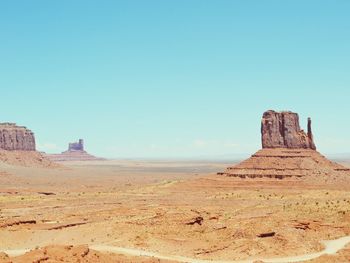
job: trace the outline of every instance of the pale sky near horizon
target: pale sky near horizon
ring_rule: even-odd
[[[288,0],[284,1],[219,0],[215,1],[195,0],[157,1],[152,0],[108,1],[70,0],[50,1],[40,0],[24,1],[0,1],[0,122],[10,121],[26,126],[35,132],[38,149],[49,152],[60,152],[66,149],[68,143],[83,137],[89,152],[99,156],[121,158],[220,158],[252,153],[260,148],[260,120],[263,112],[268,109],[296,111],[300,114],[301,125],[306,129],[306,117],[312,117],[315,140],[319,150],[324,154],[350,153],[350,0],[321,1]]]

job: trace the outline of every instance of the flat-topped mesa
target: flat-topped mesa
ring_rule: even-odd
[[[79,139],[79,141],[78,142],[70,143],[69,142],[69,146],[68,151],[84,151],[84,141],[83,139]]]
[[[288,111],[281,112],[277,112],[270,110],[264,113],[262,118],[261,125],[262,148],[278,148],[301,149],[308,149],[317,150],[313,140],[313,136],[311,126],[311,120],[312,119],[308,118],[308,129],[307,134],[302,130],[300,128],[299,122],[299,118],[298,114]]]
[[[0,123],[0,150],[15,151],[34,151],[36,150],[34,133],[25,127],[23,126],[18,126],[14,123]]]

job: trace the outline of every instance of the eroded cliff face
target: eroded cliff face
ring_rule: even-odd
[[[309,149],[316,150],[316,147],[314,143],[313,138],[311,127],[311,118],[308,119],[308,131],[307,135],[303,130],[300,129],[299,121],[299,117],[297,113],[289,112],[276,112],[271,110],[267,111],[263,114],[261,125],[262,144],[262,148],[279,148],[302,149]]]
[[[0,149],[10,151],[34,151],[36,150],[34,133],[26,128],[27,127],[19,126],[13,123],[0,123]]]

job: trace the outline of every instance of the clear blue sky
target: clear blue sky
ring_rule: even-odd
[[[83,0],[37,1],[0,1],[0,120],[26,125],[35,132],[39,150],[54,152],[65,150],[68,142],[84,137],[88,151],[99,156],[114,157],[179,157],[228,156],[240,153],[251,153],[260,148],[260,117],[266,109],[299,111],[303,127],[308,116],[312,117],[317,146],[324,154],[350,152],[350,0],[239,1],[225,0],[123,1]]]

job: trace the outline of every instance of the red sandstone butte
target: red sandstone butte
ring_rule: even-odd
[[[293,177],[296,178],[315,178],[335,176],[349,176],[350,169],[329,160],[316,151],[316,147],[313,140],[313,135],[311,129],[311,118],[308,119],[308,130],[307,135],[300,127],[298,114],[289,111],[281,112],[269,111],[264,112],[261,123],[262,149],[255,153],[248,159],[234,166],[228,167],[225,171],[217,174],[233,177],[248,178],[260,178],[264,177],[281,179]]]
[[[316,150],[316,147],[314,143],[313,138],[311,126],[311,118],[308,119],[308,128],[307,135],[300,127],[299,122],[299,118],[298,114],[288,111],[280,112],[276,112],[272,110],[264,112],[261,123],[262,147],[265,148],[278,148],[301,149],[309,149]]]

